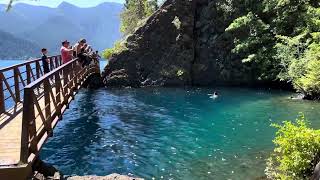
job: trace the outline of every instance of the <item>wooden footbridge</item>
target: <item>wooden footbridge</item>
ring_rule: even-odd
[[[47,139],[53,135],[53,130],[61,119],[63,114],[78,91],[90,75],[100,73],[99,62],[92,63],[88,66],[82,68],[77,59],[75,59],[63,65],[60,56],[49,57],[51,72],[46,74],[43,73],[42,63],[40,59],[28,61],[20,64],[0,69],[0,180],[6,180],[27,179],[32,172],[32,166],[38,156],[40,151]]]

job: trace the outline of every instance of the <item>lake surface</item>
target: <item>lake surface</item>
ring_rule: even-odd
[[[255,179],[264,175],[265,162],[273,148],[272,140],[276,130],[269,125],[272,123],[278,123],[284,120],[295,119],[299,112],[304,112],[311,122],[313,127],[320,128],[320,121],[318,121],[320,104],[314,102],[289,100],[290,93],[277,91],[256,90],[241,88],[217,88],[221,95],[217,100],[210,99],[208,95],[213,89],[147,88],[149,89],[126,89],[120,90],[102,89],[94,91],[83,90],[79,93],[55,131],[53,136],[43,149],[41,156],[44,160],[54,165],[65,174],[87,175],[91,174],[104,175],[115,173],[134,175],[145,178],[191,180],[231,179],[242,180]]]
[[[214,90],[207,88],[193,88],[189,89],[177,88],[147,88],[145,89],[117,89],[81,90],[64,115],[62,120],[54,131],[54,135],[43,148],[41,158],[47,162],[52,164],[65,174],[89,175],[87,174],[106,175],[112,173],[129,174],[149,179],[210,180],[214,179],[221,180],[225,179],[246,180],[255,179],[264,175],[265,162],[273,148],[272,140],[276,130],[269,125],[273,123],[279,123],[285,120],[294,120],[300,112],[304,112],[314,128],[320,128],[320,110],[320,103],[308,101],[298,101],[287,99],[293,94],[287,92],[240,88],[215,88],[221,95],[218,99],[212,100],[208,95]],[[0,61],[0,67],[11,65],[22,61]]]

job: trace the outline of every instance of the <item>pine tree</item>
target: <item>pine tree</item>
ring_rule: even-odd
[[[135,28],[139,25],[139,22],[148,17],[155,11],[158,9],[158,1],[156,0],[126,0],[124,5],[124,9],[122,13],[121,14],[121,32],[125,35],[129,34],[134,32]]]

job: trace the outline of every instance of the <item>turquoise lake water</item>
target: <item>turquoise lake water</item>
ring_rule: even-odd
[[[220,180],[228,179],[239,180],[256,179],[264,175],[265,162],[273,148],[272,140],[276,130],[269,125],[272,123],[279,123],[285,120],[294,120],[300,112],[304,112],[314,128],[320,128],[320,103],[308,101],[292,100],[288,99],[293,93],[280,91],[242,88],[147,88],[145,89],[117,89],[81,90],[64,115],[62,120],[54,131],[54,135],[43,148],[41,158],[47,162],[52,164],[65,174],[89,175],[93,174],[104,175],[115,173],[134,175],[148,179],[209,180],[215,179]],[[209,98],[209,94],[214,90],[219,91],[220,97],[214,100]],[[4,63],[0,61],[0,67]]]
[[[112,173],[131,174],[148,179],[174,179],[185,180],[216,179],[220,180],[227,179],[246,180],[255,179],[264,175],[265,161],[273,147],[272,141],[275,131],[269,124],[295,118],[299,112],[304,112],[311,121],[313,127],[320,128],[320,121],[316,121],[319,116],[320,103],[288,100],[290,93],[275,91],[254,90],[237,88],[217,88],[221,95],[217,100],[210,99],[208,95],[212,90],[204,88],[196,89],[154,88],[156,89],[137,89],[115,90],[102,89],[95,91],[83,90],[79,93],[55,131],[54,136],[44,148],[41,155],[44,160],[55,165],[66,174],[86,175],[91,174],[104,175]]]

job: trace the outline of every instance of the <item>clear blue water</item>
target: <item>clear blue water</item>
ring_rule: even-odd
[[[160,179],[196,180],[227,179],[246,180],[259,178],[264,175],[265,162],[273,148],[272,140],[276,129],[270,127],[270,123],[279,123],[284,120],[294,120],[299,112],[304,112],[314,128],[320,128],[320,110],[320,103],[307,101],[288,100],[292,93],[287,92],[240,88],[216,88],[222,95],[214,101],[207,96],[214,90],[207,88],[194,89],[172,88],[148,88],[146,89],[102,89],[94,91],[86,90],[81,90],[72,103],[54,132],[54,136],[48,142],[42,150],[41,158],[55,166],[65,174],[88,175],[86,174],[106,175],[112,173],[128,174],[150,179],[154,178]],[[0,61],[0,67],[11,65],[22,61]]]
[[[284,120],[295,119],[299,112],[304,112],[314,128],[320,128],[320,121],[318,121],[320,104],[315,102],[288,100],[291,93],[278,91],[257,90],[241,88],[217,88],[221,95],[218,99],[214,100],[207,95],[213,91],[208,88],[195,89],[169,88],[149,88],[147,89],[102,89],[94,91],[84,90],[79,93],[62,120],[55,130],[54,135],[44,147],[41,154],[42,159],[54,165],[65,174],[89,175],[87,174],[106,175],[112,173],[129,174],[145,178],[191,180],[231,179],[242,180],[255,179],[264,175],[265,162],[273,148],[272,140],[276,129],[270,127],[270,123],[278,123]]]
[[[0,60],[0,68],[8,67],[9,66],[24,62],[25,61],[17,60]]]

